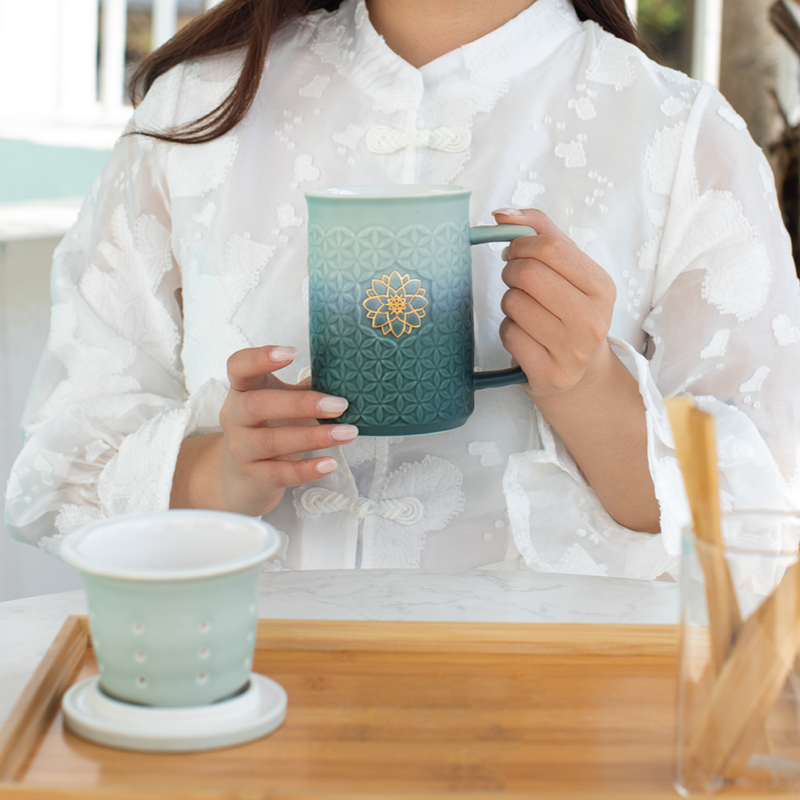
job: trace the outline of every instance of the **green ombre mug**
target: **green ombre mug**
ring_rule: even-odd
[[[357,425],[363,436],[399,436],[448,430],[464,424],[474,409],[474,390],[525,382],[526,377],[519,367],[495,371],[474,372],[474,334],[470,245],[507,241],[536,232],[518,225],[469,226],[470,189],[446,185],[347,186],[305,194],[309,211],[309,298],[312,383],[315,390],[348,399],[348,411],[334,421]]]

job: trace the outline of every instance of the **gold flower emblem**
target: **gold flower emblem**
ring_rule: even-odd
[[[408,274],[401,276],[397,270],[388,275],[383,275],[381,279],[373,279],[371,288],[366,291],[367,297],[362,304],[367,311],[367,317],[371,320],[373,328],[380,328],[385,336],[390,332],[397,338],[420,326],[428,301],[419,280],[410,278]]]

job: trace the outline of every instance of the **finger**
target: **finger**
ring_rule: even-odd
[[[504,346],[512,356],[512,360],[518,363],[528,375],[526,367],[533,363],[551,362],[553,358],[549,350],[540,342],[529,334],[514,321],[507,317],[500,323],[500,337]]]
[[[322,477],[335,471],[338,465],[332,457],[326,456],[298,461],[278,460],[253,462],[249,470],[249,475],[261,485],[267,487],[281,488],[291,486],[297,486],[315,481]]]
[[[246,391],[261,388],[269,382],[264,379],[273,372],[286,366],[292,362],[297,353],[297,349],[293,347],[275,346],[264,346],[253,348],[246,348],[233,353],[229,358],[227,364],[228,377],[232,388],[241,391]],[[290,387],[274,377],[269,383],[276,381],[285,388]]]
[[[518,289],[510,289],[501,300],[501,309],[505,316],[517,324],[529,335],[550,349],[554,348],[568,336],[568,332],[562,319],[537,299],[526,292]]]
[[[565,382],[557,376],[548,377],[547,381],[561,390],[570,385],[573,377],[580,377],[594,357],[607,335],[608,323],[591,306],[581,318],[580,326],[576,327],[562,322],[532,298],[527,297],[522,293],[512,289],[504,298],[503,309],[506,313],[506,334],[501,333],[501,339],[505,347],[520,363],[527,375],[532,352],[530,343],[545,349],[549,355],[548,369],[557,367]]]
[[[563,391],[572,387],[581,370],[577,367],[568,370],[556,355],[538,340],[529,336],[521,327],[507,317],[501,324],[500,329],[501,341],[526,374],[528,385],[526,389],[531,396],[545,395]]]
[[[605,297],[610,293],[616,293],[612,278],[583,251],[541,211],[537,209],[501,209],[493,213],[499,223],[526,225],[535,229],[539,235],[535,237],[521,237],[515,240],[503,251],[502,256],[507,261],[528,258],[535,258],[548,265],[584,293],[594,296]]]
[[[557,318],[564,321],[571,315],[574,319],[576,314],[580,313],[582,304],[586,303],[588,296],[560,273],[539,259],[533,258],[514,259],[505,266],[501,274],[501,279],[512,290],[517,290],[533,298]]]
[[[526,306],[524,312],[516,315],[508,314],[501,325],[501,340],[506,348],[522,366],[527,375],[525,367],[533,362],[539,365],[534,371],[541,377],[541,362],[545,358],[546,373],[550,381],[550,369],[557,367],[562,371],[566,370],[573,373],[577,370],[581,370],[596,348],[594,341],[584,342],[582,338],[572,336],[568,328],[534,301],[530,302],[523,301]]]
[[[328,448],[352,442],[358,434],[358,429],[354,426],[346,424],[338,425],[319,425],[311,427],[286,426],[280,427],[264,427],[238,431],[229,438],[228,447],[233,458],[241,463],[246,463],[290,456]]]
[[[536,246],[519,247],[511,253],[513,260],[535,259],[547,265],[583,294],[604,301],[613,301],[616,294],[615,284],[609,274],[575,245],[571,240],[542,236],[537,238]]]
[[[220,415],[221,424],[224,429],[236,426],[252,427],[264,425],[274,421],[299,420],[315,421],[319,419],[332,419],[340,416],[348,408],[348,401],[342,398],[308,390],[287,391],[284,387],[280,389],[260,389],[229,395]]]
[[[533,228],[539,236],[552,236],[564,238],[568,238],[543,211],[536,209],[501,208],[491,212],[498,223],[523,225]],[[520,237],[530,239],[535,237]]]
[[[500,335],[501,341],[506,350],[512,355],[512,360],[518,363],[528,378],[529,382],[546,380],[553,369],[554,360],[549,350],[542,344],[532,337],[511,319],[505,317],[500,326]]]
[[[501,300],[501,307],[507,318],[514,322],[531,337],[548,349],[554,359],[566,367],[575,368],[588,362],[607,335],[610,323],[610,309],[571,288],[567,292],[553,292],[547,296],[538,295],[534,296],[520,289],[510,289]]]
[[[537,305],[526,304],[523,297],[509,297],[506,301],[509,309],[507,313],[527,328],[535,324],[532,320],[526,323],[524,313],[533,309],[539,314],[538,306],[545,310],[566,327],[573,330],[603,328],[607,330],[613,311],[615,293],[608,293],[601,290],[599,295],[593,295],[583,291],[567,280],[559,273],[537,259],[522,259],[509,262],[503,270],[502,278],[511,291],[528,295]]]

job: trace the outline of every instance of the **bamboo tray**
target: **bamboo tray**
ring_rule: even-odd
[[[314,798],[427,798],[538,797],[673,798],[673,740],[677,667],[677,632],[673,626],[366,622],[260,620],[254,669],[279,681],[289,693],[286,723],[267,738],[233,748],[194,754],[147,754],[108,749],[82,740],[64,728],[59,702],[65,688],[97,671],[86,617],[69,617],[0,733],[0,799],[112,798],[116,800],[307,800]]]

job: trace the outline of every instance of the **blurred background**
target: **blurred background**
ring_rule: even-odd
[[[132,64],[220,0],[0,0],[0,484],[2,488],[21,445],[18,427],[29,386],[48,333],[50,264],[55,246],[76,217],[82,198],[88,193],[131,111],[125,97],[125,77]],[[800,204],[798,200],[798,122],[800,118],[800,6],[789,0],[625,0],[653,57],[665,64],[717,85],[747,122],[752,135],[772,163],[787,225],[796,246]],[[3,526],[4,502],[0,500],[0,601],[80,588],[78,574],[55,558],[12,539]]]

